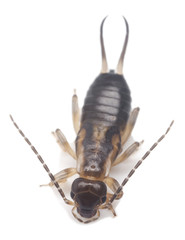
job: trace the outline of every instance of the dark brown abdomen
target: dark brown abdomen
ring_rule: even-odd
[[[90,87],[87,93],[82,111],[81,126],[85,122],[89,122],[94,124],[106,126],[116,126],[122,129],[124,128],[127,122],[129,115],[131,107],[131,102],[130,91],[128,86],[125,80],[122,75],[116,74],[111,72],[109,73],[101,74],[98,76]]]

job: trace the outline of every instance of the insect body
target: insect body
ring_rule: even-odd
[[[54,175],[50,171],[44,161],[35,148],[16,124],[11,116],[11,119],[16,127],[37,156],[50,177],[51,181],[48,185],[55,186],[66,203],[73,206],[72,212],[75,218],[82,222],[87,223],[97,219],[100,214],[99,209],[110,209],[115,216],[116,214],[111,203],[116,199],[120,199],[123,194],[122,189],[132,175],[142,162],[165,136],[174,122],[171,123],[165,134],[160,137],[138,162],[120,185],[116,179],[109,176],[110,171],[112,167],[120,163],[126,159],[138,148],[141,143],[135,142],[122,153],[122,147],[125,143],[130,135],[134,126],[140,109],[136,108],[131,111],[131,100],[130,91],[122,72],[125,53],[128,40],[129,27],[125,17],[124,19],[126,26],[126,34],[124,43],[116,71],[108,71],[108,67],[106,57],[102,33],[103,29],[104,19],[101,25],[100,36],[102,55],[102,67],[101,72],[90,87],[87,93],[82,111],[81,120],[80,117],[77,97],[75,92],[72,101],[73,124],[77,135],[75,143],[76,147],[75,153],[71,148],[62,132],[58,129],[53,133],[60,146],[76,160],[76,168],[67,168]],[[67,199],[60,185],[64,180],[76,174],[80,176],[72,182],[71,191],[71,197],[73,201]],[[112,190],[112,193],[108,193],[107,186]]]

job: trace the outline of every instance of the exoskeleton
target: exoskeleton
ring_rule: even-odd
[[[165,136],[168,132],[173,122],[166,131],[152,146],[137,163],[120,185],[116,179],[109,176],[111,168],[122,162],[130,156],[139,147],[142,142],[135,142],[128,147],[123,153],[122,148],[131,134],[138,116],[139,108],[134,108],[131,112],[131,100],[130,91],[126,81],[123,75],[123,63],[127,45],[129,33],[128,21],[123,17],[126,27],[126,32],[125,39],[116,70],[109,71],[105,51],[103,37],[103,26],[105,19],[102,22],[100,30],[100,37],[102,56],[102,65],[101,72],[94,81],[88,91],[84,103],[81,116],[78,104],[78,99],[75,91],[72,100],[72,112],[74,129],[77,135],[75,142],[75,152],[70,146],[62,132],[58,129],[53,133],[59,145],[76,160],[76,168],[67,168],[54,175],[50,171],[44,161],[35,148],[20,129],[11,116],[10,116],[15,126],[37,156],[50,177],[51,181],[48,185],[55,186],[66,203],[73,206],[72,212],[75,218],[82,222],[87,223],[97,219],[100,214],[100,209],[108,209],[112,211],[113,215],[116,215],[112,205],[113,201],[121,198],[123,194],[122,189],[132,175],[142,162]],[[73,201],[67,199],[61,187],[61,182],[76,174],[80,176],[73,181],[71,188],[71,197]],[[108,193],[107,186],[111,189],[112,193]]]

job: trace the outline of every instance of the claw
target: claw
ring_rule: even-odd
[[[117,216],[117,215],[112,205],[113,204],[108,204],[107,208],[112,211],[114,217]]]

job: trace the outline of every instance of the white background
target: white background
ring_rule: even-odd
[[[1,113],[0,136],[0,150],[1,154],[0,167],[0,189],[1,193],[0,202],[0,239],[85,239],[151,239],[185,239],[185,234],[183,229],[185,220],[184,195],[185,171],[184,144],[184,107],[185,99],[184,95],[185,27],[184,2],[179,0],[158,0],[86,1],[82,0],[54,1],[41,0],[23,1],[0,1],[0,109]],[[112,175],[121,181],[144,153],[165,131],[173,118],[175,123],[169,134],[137,171],[125,187],[124,196],[115,209],[118,215],[115,219],[108,211],[101,211],[101,219],[95,222],[87,225],[76,222],[71,213],[71,207],[64,204],[56,191],[49,188],[39,188],[39,184],[49,182],[48,177],[38,160],[21,137],[10,121],[9,114],[13,115],[18,124],[38,150],[54,173],[66,167],[74,166],[75,162],[61,151],[50,133],[57,128],[61,128],[71,144],[75,138],[71,117],[71,100],[73,89],[77,90],[81,107],[87,90],[94,79],[100,72],[101,64],[99,37],[99,29],[101,21],[107,15],[111,16],[105,21],[104,35],[108,61],[111,68],[115,68],[121,49],[125,32],[125,27],[121,15],[127,18],[130,28],[130,37],[124,65],[124,75],[132,91],[133,107],[140,106],[141,111],[132,136],[137,140],[145,140],[140,150],[127,161],[114,169]],[[70,181],[63,189],[69,193]]]

